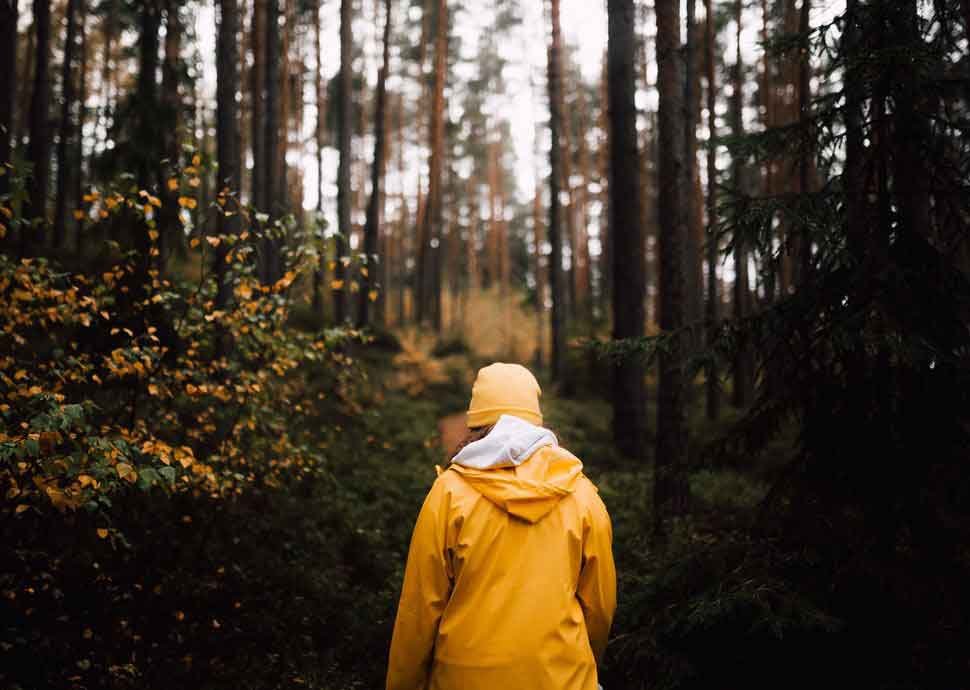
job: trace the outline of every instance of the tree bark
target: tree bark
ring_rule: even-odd
[[[716,338],[716,330],[720,317],[720,301],[717,271],[719,252],[717,236],[717,209],[716,205],[717,171],[716,159],[717,149],[714,143],[717,136],[715,62],[715,42],[713,0],[705,0],[706,17],[705,28],[705,68],[707,87],[706,91],[709,139],[709,144],[706,157],[707,171],[707,215],[706,248],[707,275],[706,322],[708,347],[712,349]],[[717,420],[720,415],[721,399],[718,367],[715,359],[711,354],[706,375],[706,411],[708,419]]]
[[[264,132],[265,107],[264,91],[266,80],[265,50],[266,14],[267,0],[254,0],[253,12],[250,28],[250,36],[253,63],[250,72],[251,122],[251,140],[253,161],[252,178],[252,204],[259,212],[267,210],[266,193],[266,173],[267,173]]]
[[[181,49],[182,42],[183,26],[179,12],[181,0],[166,0],[166,31],[164,45],[164,59],[162,67],[162,79],[161,106],[166,127],[162,131],[162,154],[173,166],[177,165],[180,159],[179,133],[182,125],[182,105],[180,93]],[[158,214],[159,238],[159,248],[163,266],[168,253],[174,244],[181,242],[181,234],[177,214],[177,194],[168,190],[163,181],[167,176],[161,167],[162,161],[158,160],[153,163],[159,167],[160,181],[160,193],[164,203]]]
[[[686,35],[683,49],[684,59],[684,140],[684,177],[683,210],[687,232],[685,246],[686,255],[685,276],[685,298],[686,320],[690,327],[688,338],[690,349],[697,350],[703,341],[701,324],[703,309],[703,263],[702,259],[703,227],[698,200],[700,182],[697,163],[697,123],[700,106],[699,73],[697,62],[696,11],[696,0],[686,0]],[[687,394],[691,394],[690,379]]]
[[[750,314],[750,296],[747,247],[743,237],[734,237],[734,253],[735,275],[733,294],[733,317],[739,322]],[[735,43],[736,61],[733,74],[732,129],[735,137],[740,137],[744,135],[743,115],[743,67],[741,49],[741,28],[742,6],[741,0],[736,0],[735,7],[736,37]],[[748,406],[752,395],[753,379],[752,364],[748,346],[743,337],[735,356],[733,378],[733,405],[738,408]],[[732,161],[732,175],[735,193],[744,193],[744,162],[736,155]]]
[[[36,38],[33,89],[30,106],[29,127],[29,141],[27,151],[27,160],[32,169],[28,187],[28,197],[24,215],[28,219],[41,218],[42,222],[33,234],[32,241],[43,245],[47,218],[46,209],[50,169],[50,77],[49,73],[51,20],[50,13],[50,0],[34,0],[33,11]],[[22,239],[24,244],[28,242],[26,234]]]
[[[428,194],[423,219],[421,235],[426,244],[419,249],[419,257],[423,254],[425,258],[419,273],[419,285],[417,307],[417,321],[424,321],[428,315],[427,308],[431,308],[431,316],[436,332],[440,332],[440,271],[435,269],[440,249],[442,217],[442,175],[444,151],[444,121],[445,115],[444,88],[447,75],[448,25],[448,9],[446,0],[438,0],[437,24],[435,48],[434,78],[430,122],[430,149]]]
[[[550,150],[550,202],[548,236],[551,248],[549,259],[549,281],[552,301],[551,332],[550,373],[554,381],[561,381],[565,374],[565,312],[562,263],[562,216],[560,198],[562,179],[562,150],[560,140],[562,117],[560,109],[561,99],[561,62],[562,44],[560,20],[560,0],[551,0],[551,41],[548,53],[548,79],[551,145]]]
[[[633,0],[608,0],[608,80],[610,130],[610,216],[609,229],[613,243],[613,281],[612,299],[614,340],[643,337],[644,333],[645,264],[640,193],[640,164],[636,129],[637,113],[635,99],[635,7]],[[628,457],[639,459],[643,457],[646,438],[646,398],[644,365],[637,355],[621,361],[614,369],[612,402],[613,410],[612,428],[614,441],[620,451]]]
[[[280,0],[266,0],[265,69],[265,107],[263,123],[265,166],[268,174],[264,180],[266,195],[264,212],[269,213],[270,221],[263,240],[263,270],[262,283],[274,284],[282,276],[281,257],[281,241],[272,223],[283,213],[285,181],[280,179],[281,133],[280,108],[280,74],[282,57],[280,34]]]
[[[322,73],[322,59],[323,51],[320,12],[324,0],[317,0],[314,15],[313,27],[315,50],[315,92],[316,112],[315,135],[317,175],[317,186],[316,223],[318,228],[323,219],[324,167],[324,156],[325,92]],[[314,275],[312,304],[314,314],[322,318],[324,314],[323,283],[325,279],[327,258],[325,249],[326,244],[321,233],[320,244],[320,254]]]
[[[686,338],[683,332],[686,318],[685,287],[685,250],[688,228],[687,204],[685,198],[691,192],[684,158],[685,148],[683,82],[685,74],[678,52],[680,48],[679,0],[657,0],[656,11],[659,108],[658,113],[659,179],[658,218],[659,222],[660,294],[660,328],[670,341],[660,352],[654,498],[654,533],[660,540],[665,537],[669,518],[684,513],[688,497],[686,474],[688,456]]]
[[[15,127],[14,118],[14,105],[16,101],[18,84],[17,79],[18,0],[0,0],[0,166],[12,162],[14,150],[12,140]],[[0,195],[6,194],[9,190],[10,169],[6,168],[0,176]]]
[[[352,0],[341,0],[340,17],[340,51],[341,59],[338,80],[338,111],[337,116],[339,160],[337,181],[338,231],[335,240],[334,286],[333,290],[334,320],[341,325],[346,319],[346,295],[343,283],[346,271],[343,263],[347,249],[347,242],[351,232],[351,184],[350,173],[351,169],[352,67],[353,55],[352,32]]]
[[[62,93],[59,132],[56,150],[56,185],[52,240],[53,247],[60,248],[65,241],[67,216],[67,196],[69,192],[69,145],[76,134],[73,119],[73,112],[75,97],[75,88],[73,72],[77,39],[77,0],[67,0],[66,10],[67,32],[65,40],[61,79],[62,83]]]
[[[79,0],[79,9],[80,59],[78,79],[77,115],[76,128],[77,135],[74,139],[74,146],[73,159],[71,163],[75,203],[79,205],[83,198],[83,191],[84,177],[83,173],[84,155],[84,128],[86,120],[88,50],[87,41],[87,0]],[[75,254],[80,256],[82,248],[83,217],[76,220],[75,245]]]
[[[240,62],[238,46],[239,22],[238,0],[219,0],[219,19],[217,39],[217,151],[220,180],[220,197],[223,201],[218,228],[220,234],[238,234],[240,229],[239,210],[226,192],[238,194],[241,184],[242,173],[240,124],[236,96],[239,86],[238,66]],[[227,248],[223,242],[214,248],[213,271],[217,284],[215,303],[216,309],[223,309],[229,301],[230,287],[226,279],[227,268],[225,259]]]
[[[385,0],[385,16],[382,64],[378,74],[375,114],[375,138],[371,180],[371,194],[368,204],[364,232],[365,273],[362,281],[357,322],[360,329],[370,324],[369,306],[372,300],[370,290],[384,290],[386,286],[377,284],[376,273],[386,258],[379,255],[378,246],[381,219],[380,208],[382,182],[385,164],[386,118],[386,84],[390,63],[390,40],[391,36],[392,0]]]

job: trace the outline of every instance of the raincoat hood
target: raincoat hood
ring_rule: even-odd
[[[451,468],[489,501],[514,516],[532,523],[539,522],[565,497],[571,494],[577,481],[582,475],[582,462],[559,445],[552,431],[510,415],[502,415],[487,436],[466,446],[454,457]]]

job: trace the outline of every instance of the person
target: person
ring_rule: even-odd
[[[421,509],[412,536],[389,656],[386,690],[598,690],[597,664],[604,654],[617,598],[610,517],[592,482],[582,474],[582,462],[558,444],[555,434],[541,426],[540,387],[532,373],[518,364],[495,363],[478,371],[466,420],[471,435],[432,485]]]

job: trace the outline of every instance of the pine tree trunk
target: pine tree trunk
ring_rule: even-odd
[[[543,215],[541,189],[537,184],[533,200],[533,220],[536,290],[537,347],[536,352],[536,366],[541,369],[544,365],[545,360],[544,353],[546,316],[545,312],[546,288],[546,272],[542,260],[542,249],[545,242],[545,230],[543,220]]]
[[[584,88],[580,84],[577,100],[579,135],[578,149],[580,173],[583,185],[577,190],[579,223],[575,258],[577,271],[576,284],[579,297],[578,312],[580,318],[592,325],[593,320],[591,274],[589,239],[589,187],[593,177],[593,167],[586,135],[589,128],[589,114]]]
[[[405,324],[407,317],[406,307],[407,265],[409,254],[409,224],[410,219],[406,193],[402,182],[399,196],[400,212],[397,233],[398,242],[396,279],[397,287],[397,323],[400,328]],[[397,150],[398,158],[397,171],[399,180],[404,180],[406,171],[405,157],[404,100],[403,94],[397,93],[396,109]]]
[[[74,150],[71,165],[72,172],[71,177],[74,188],[74,199],[76,204],[80,205],[83,198],[84,175],[82,171],[84,162],[84,128],[86,121],[88,48],[87,43],[87,0],[79,0],[79,9],[80,59],[78,79],[78,99],[76,130],[78,134],[74,140]],[[76,219],[75,245],[75,254],[80,256],[82,247],[83,219]]]
[[[565,97],[565,92],[571,89],[572,85],[565,80],[570,73],[563,64],[560,71],[563,76],[563,82],[559,90],[561,102],[560,107],[562,119],[561,125],[562,155],[562,182],[566,203],[563,211],[565,222],[565,242],[570,258],[569,267],[565,277],[567,288],[567,300],[569,311],[569,318],[574,322],[579,316],[578,302],[579,296],[577,284],[577,242],[576,200],[572,186],[573,170],[572,119],[568,101]]]
[[[345,289],[343,283],[346,271],[343,261],[347,252],[347,241],[351,232],[351,186],[350,173],[351,169],[352,67],[353,54],[352,33],[352,0],[341,0],[340,17],[341,60],[338,80],[338,111],[337,115],[339,160],[337,181],[338,233],[335,238],[335,252],[333,301],[334,305],[334,320],[341,325],[347,318]]]
[[[610,213],[609,232],[612,238],[613,254],[613,339],[618,340],[644,337],[645,264],[640,191],[640,165],[636,127],[637,113],[635,101],[635,6],[633,0],[608,0],[608,80],[610,132]],[[646,399],[644,366],[640,358],[635,356],[623,360],[614,369],[612,394],[613,412],[612,428],[614,441],[620,451],[628,457],[643,459],[646,439]]]
[[[315,97],[316,111],[315,134],[317,181],[316,223],[322,222],[324,185],[324,156],[325,92],[322,73],[323,66],[322,59],[323,51],[320,12],[324,0],[317,0],[313,22],[315,62]],[[320,246],[320,254],[313,278],[312,301],[313,313],[322,319],[324,315],[323,285],[326,277],[326,261],[325,240],[321,238],[319,242]]]
[[[75,130],[72,113],[75,103],[75,88],[73,70],[77,40],[77,0],[68,0],[65,11],[67,26],[61,76],[62,86],[61,108],[58,140],[56,150],[56,185],[52,240],[53,247],[58,248],[65,242],[67,215],[67,197],[69,185],[69,145],[75,135]]]
[[[285,181],[280,179],[281,134],[280,107],[280,71],[283,60],[280,35],[280,0],[266,0],[265,69],[265,108],[263,124],[264,153],[267,175],[264,180],[266,189],[265,210],[270,216],[270,225],[263,240],[263,273],[262,280],[264,284],[274,284],[281,276],[281,242],[272,226],[273,221],[279,218],[283,210]]]
[[[549,258],[549,282],[552,301],[550,371],[553,381],[561,381],[565,375],[566,344],[565,339],[565,312],[562,264],[562,214],[560,200],[562,177],[562,149],[560,141],[560,129],[563,115],[560,110],[561,98],[562,73],[561,64],[562,44],[560,20],[560,0],[551,0],[551,41],[548,53],[548,80],[551,142],[550,151],[550,203],[548,233],[551,250]]]
[[[683,82],[685,72],[678,53],[680,49],[679,0],[657,0],[656,11],[659,108],[658,117],[659,172],[659,196],[658,200],[660,277],[660,328],[670,340],[659,356],[659,375],[654,497],[654,535],[661,539],[665,538],[669,518],[684,513],[688,496],[686,480],[688,430],[687,425],[688,383],[686,368],[687,341],[683,330],[686,319],[685,252],[688,228],[687,200],[690,190],[685,154],[684,110],[685,106]]]
[[[170,161],[169,165],[176,166],[180,159],[179,135],[182,125],[180,87],[180,58],[183,28],[179,12],[180,0],[166,0],[166,31],[164,45],[164,59],[162,67],[162,81],[161,104],[167,125],[162,132],[162,155]],[[164,183],[165,176],[163,173],[160,187],[163,203],[158,215],[159,235],[159,247],[163,266],[168,253],[176,243],[180,243],[182,236],[177,216],[177,194],[169,191]],[[155,161],[155,165],[161,165],[161,161]]]
[[[799,34],[803,37],[798,60],[798,101],[799,119],[802,127],[807,129],[811,107],[811,73],[809,40],[811,0],[801,0],[799,27]],[[806,226],[801,232],[797,244],[797,282],[802,283],[807,279],[811,271],[812,261],[811,233]],[[799,194],[804,195],[813,192],[814,148],[808,148],[799,155]],[[806,138],[815,141],[815,136],[806,136]]]
[[[381,185],[384,173],[386,130],[386,82],[389,70],[392,9],[392,0],[385,0],[385,19],[383,39],[383,62],[378,74],[375,114],[375,138],[371,180],[371,195],[368,203],[364,233],[364,249],[366,274],[363,275],[357,319],[358,327],[362,328],[369,325],[369,306],[372,300],[371,290],[385,290],[385,285],[379,285],[376,280],[377,272],[386,258],[379,255],[378,248],[378,241],[380,234],[380,217]]]
[[[12,161],[14,152],[12,138],[15,127],[14,116],[14,105],[16,101],[18,87],[17,76],[18,0],[0,0],[0,165],[4,165]],[[9,189],[10,170],[6,169],[4,174],[0,174],[0,195],[6,194]]]
[[[236,96],[239,86],[239,70],[240,59],[238,47],[239,23],[239,13],[238,0],[219,0],[219,18],[217,42],[217,150],[220,186],[233,193],[238,193],[241,185],[242,172],[240,124]],[[217,284],[215,303],[216,310],[224,308],[229,301],[230,289],[226,274],[227,268],[225,259],[228,246],[220,242],[213,254],[213,271]],[[239,210],[229,196],[223,195],[223,213],[219,214],[218,233],[223,234],[238,234],[240,230]]]
[[[33,90],[30,104],[29,127],[29,141],[27,151],[27,160],[32,169],[28,186],[28,197],[24,215],[28,219],[40,218],[44,221],[32,234],[30,241],[26,233],[22,238],[22,244],[32,243],[43,244],[47,219],[46,209],[50,169],[50,107],[51,89],[49,72],[51,19],[50,14],[50,0],[34,0],[33,13],[35,28],[35,52]]]
[[[429,176],[427,200],[420,234],[424,241],[419,251],[419,260],[423,264],[419,270],[419,286],[417,306],[417,319],[420,323],[426,319],[429,306],[436,332],[440,332],[440,310],[435,306],[440,304],[440,272],[435,269],[440,242],[442,218],[442,176],[444,149],[444,89],[447,72],[448,24],[448,9],[446,0],[438,0],[437,25],[435,47],[434,78],[431,107]],[[425,260],[420,260],[422,254]]]
[[[716,331],[720,318],[720,300],[717,272],[719,253],[717,238],[717,208],[716,203],[717,171],[716,158],[717,150],[713,143],[717,136],[716,109],[715,53],[716,46],[714,29],[715,19],[713,11],[713,0],[705,0],[706,17],[705,28],[705,64],[709,144],[706,157],[707,169],[707,220],[706,243],[707,280],[706,311],[706,324],[709,347],[713,347],[716,337]],[[708,419],[717,420],[720,416],[721,401],[719,375],[716,359],[712,356],[706,374],[706,411]]]
[[[255,0],[250,28],[250,36],[253,63],[250,72],[249,84],[251,105],[251,139],[253,163],[252,176],[252,203],[257,211],[264,212],[268,209],[266,194],[266,179],[267,173],[264,132],[265,106],[264,90],[266,81],[265,44],[267,0]]]
[[[686,323],[692,327],[688,337],[689,347],[693,350],[698,349],[703,342],[703,331],[700,327],[703,310],[703,263],[702,259],[703,227],[700,205],[697,200],[700,193],[700,182],[697,163],[697,123],[700,106],[699,72],[697,59],[696,0],[686,0],[686,33],[684,49],[684,176],[685,184],[683,199],[687,231],[686,239],[685,292]],[[691,396],[691,388],[689,380],[687,395]]]
[[[733,294],[733,317],[739,321],[750,314],[750,296],[747,248],[743,238],[737,237],[734,243],[735,276]],[[744,135],[743,116],[743,67],[741,51],[741,31],[742,1],[737,0],[735,4],[736,40],[736,61],[733,75],[732,126],[734,137],[740,137]],[[739,408],[747,406],[752,396],[753,376],[751,359],[748,344],[742,340],[735,356],[733,378],[733,405]],[[736,193],[744,192],[744,162],[736,156],[732,162],[732,177]]]

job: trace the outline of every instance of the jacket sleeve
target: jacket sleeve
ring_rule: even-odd
[[[448,517],[448,496],[442,480],[435,482],[422,507],[412,535],[403,584],[390,650],[386,688],[390,690],[426,690],[439,621],[450,596],[453,576],[445,552],[446,521]]]
[[[616,576],[612,550],[612,529],[610,519],[605,506],[594,489],[588,513],[583,546],[583,560],[578,584],[577,593],[584,615],[591,646],[597,663],[601,661],[606,648],[610,629],[616,606]]]

